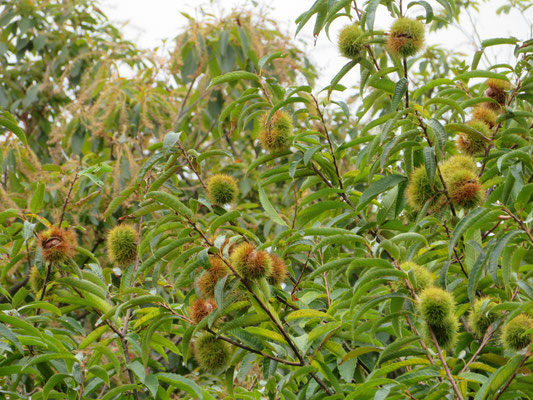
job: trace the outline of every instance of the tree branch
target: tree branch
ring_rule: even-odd
[[[459,400],[464,400],[464,398],[454,379],[452,374],[448,366],[438,343],[435,335],[433,329],[429,326],[429,330],[432,340],[433,341],[440,359],[442,364],[444,368],[449,381],[456,395]]]
[[[223,262],[241,282],[248,292],[252,295],[259,305],[264,311],[288,344],[299,361],[299,365],[303,366],[307,364],[295,344],[276,317],[275,318],[270,309],[257,295],[253,290],[248,282],[244,278],[240,276],[230,263],[220,254],[220,250],[219,249],[215,255]],[[213,247],[214,245],[197,226],[195,222],[191,220],[186,216],[184,216],[193,229],[198,233],[209,247]],[[315,380],[329,396],[335,394],[315,375],[317,374],[311,373],[311,375]]]
[[[499,390],[494,398],[494,400],[498,400],[510,385],[520,370],[531,355],[531,349],[528,349],[526,353],[523,357],[520,363],[513,373],[509,378],[502,388]]]

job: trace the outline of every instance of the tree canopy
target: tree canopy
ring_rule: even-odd
[[[188,26],[178,33],[166,53],[141,50],[109,22],[94,0],[0,0],[0,399],[284,399],[456,399],[533,399],[533,201],[533,39],[525,37],[482,38],[477,52],[465,55],[450,47],[427,44],[429,34],[445,30],[484,1],[317,0],[295,20],[297,37],[288,37],[271,18],[243,8],[219,17],[207,13],[199,20],[187,15]],[[315,36],[327,36],[346,62],[325,88],[317,84],[321,62],[310,59],[298,32],[311,25]],[[528,11],[530,2],[509,0],[497,12]],[[501,48],[512,48],[511,59],[492,62],[486,53]],[[384,29],[377,16],[386,12],[393,22]],[[357,83],[345,78],[349,71],[357,71]],[[332,26],[341,27],[338,37],[332,34]]]

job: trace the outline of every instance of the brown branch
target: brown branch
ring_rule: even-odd
[[[407,81],[407,85],[408,87],[408,69],[407,62],[406,58],[403,58],[404,76]],[[408,88],[406,88],[405,96],[406,108],[409,108],[409,92]]]
[[[339,326],[333,330],[322,340],[320,344],[316,349],[312,355],[309,360],[309,362],[312,362],[322,348],[337,331],[342,326]]]
[[[301,366],[301,362],[296,362],[290,361],[273,356],[252,348],[246,345],[240,343],[230,338],[220,335],[219,337],[216,332],[209,328],[205,328],[205,330],[216,336],[220,339],[240,348],[254,353],[270,359],[287,365],[296,366]],[[169,311],[174,315],[184,320],[193,326],[193,321],[184,315],[180,314],[167,304],[163,303],[159,303],[157,304]]]
[[[84,362],[82,362],[81,365],[82,376],[82,380],[80,384],[80,390],[78,398],[78,400],[82,400],[85,387],[84,383],[86,378],[86,367]]]
[[[291,296],[293,296],[308,266],[310,258],[310,255],[312,251],[312,249],[310,249],[307,255],[306,261],[303,267],[298,279],[294,285],[292,290],[291,292]]]
[[[51,272],[52,266],[52,262],[50,262],[47,266],[47,268],[45,278],[43,285],[39,301],[40,300],[41,302],[44,298],[49,280]]]
[[[460,372],[461,374],[466,371],[472,362],[474,362],[484,348],[489,342],[492,337],[492,336],[497,329],[497,327],[492,329],[490,326],[489,328],[485,334],[479,347],[470,359],[465,365]]]
[[[288,344],[299,361],[301,366],[307,365],[306,364],[305,360],[292,340],[279,321],[275,318],[270,309],[258,296],[253,290],[248,281],[242,277],[240,275],[226,259],[220,254],[220,250],[214,255],[219,258],[232,272],[241,282],[248,292],[252,295],[259,305],[265,312]],[[213,247],[213,244],[198,227],[195,222],[186,216],[184,216],[193,229],[198,233],[209,247]],[[335,394],[313,373],[310,374],[315,380],[324,390],[329,395]]]
[[[259,83],[266,98],[268,102],[272,105],[273,105],[273,103],[264,84],[260,76],[259,78]]]
[[[58,227],[61,227],[64,217],[67,205],[75,183],[78,177],[78,173],[76,171],[76,173],[73,180],[70,185],[69,190],[65,199],[60,217],[58,225]]]
[[[311,160],[310,164],[312,168],[318,176],[322,179],[324,183],[331,188],[333,188],[334,187],[319,169],[314,165],[312,161]],[[339,194],[342,199],[343,200],[354,209],[356,208],[355,204],[352,202],[344,192],[339,193]]]
[[[526,353],[523,357],[520,363],[504,385],[504,386],[499,390],[494,398],[494,400],[498,400],[510,385],[520,370],[531,355],[531,349],[528,349]]]
[[[295,200],[294,210],[293,217],[291,225],[291,229],[294,229],[298,212],[299,202],[299,198],[297,193],[295,181],[293,181],[291,186],[292,186],[294,196]]]
[[[501,218],[491,229],[487,231],[482,235],[482,239],[484,240],[485,239],[499,226],[502,221]]]
[[[368,44],[364,46],[369,50],[369,51],[375,67],[376,67],[377,71],[380,71],[380,67],[375,56],[375,54],[372,47]]]
[[[327,278],[327,274],[325,270],[323,273],[323,278],[325,286],[327,297],[328,308],[329,307],[331,307],[331,304],[330,293]]]
[[[332,144],[327,126],[324,119],[323,113],[321,112],[317,98],[311,94],[311,96],[315,104],[315,107],[320,118],[321,123],[328,143],[334,166],[340,189],[343,190],[343,184],[341,176],[339,170],[337,161]]]
[[[425,352],[426,353],[426,357],[430,363],[435,367],[435,363],[433,359],[430,355],[428,349],[426,345],[422,339],[421,340],[420,338],[419,343]],[[412,322],[409,316],[410,315],[405,314],[405,317],[407,322],[410,327],[410,328],[414,335],[419,336],[420,336],[416,328]]]
[[[178,141],[177,143],[187,163],[199,180],[201,184],[207,192],[207,186],[201,176],[197,170],[194,166],[188,155],[181,142],[182,141]]]
[[[464,399],[460,390],[456,383],[443,355],[442,351],[437,341],[436,337],[432,328],[428,326],[431,337],[436,349],[447,376],[458,399],[460,400],[464,400]]]
[[[453,251],[456,259],[460,266],[463,273],[468,280],[469,276],[459,256],[455,247],[454,245]],[[448,229],[445,219],[444,221],[443,219],[442,224],[449,240],[451,238],[449,228]]]
[[[227,337],[223,336],[218,336],[218,338],[240,348],[259,355],[277,362],[292,366],[301,366],[301,362],[297,362],[291,361],[270,355],[257,350],[233,340]],[[216,333],[207,327],[208,331],[214,335],[216,335]]]
[[[531,242],[533,243],[533,237],[529,229],[521,218],[519,218],[506,207],[502,205],[501,207],[503,211],[511,217],[521,228],[526,234]]]
[[[178,122],[183,114],[184,109],[186,105],[188,99],[192,90],[192,88],[196,80],[197,76],[195,76],[191,81],[188,87],[188,89],[185,96],[184,97],[179,110],[176,118],[176,122]]]
[[[369,51],[374,64],[378,72],[379,70],[380,72],[380,68],[378,63],[371,45],[369,44],[365,45],[365,46]],[[361,13],[357,5],[356,0],[353,1],[355,11],[359,21],[361,21]]]

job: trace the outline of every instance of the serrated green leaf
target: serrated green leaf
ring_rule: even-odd
[[[259,199],[261,204],[269,218],[274,222],[280,225],[288,227],[287,223],[283,220],[274,208],[268,198],[262,186],[258,188],[259,195]]]
[[[213,78],[210,84],[210,87],[224,83],[233,82],[239,80],[251,80],[259,82],[259,78],[256,74],[246,71],[232,71],[220,76]]]
[[[484,216],[489,213],[489,210],[482,207],[478,207],[470,212],[469,214],[458,223],[453,233],[448,246],[449,255],[451,258],[455,245],[460,238],[478,219]]]
[[[391,102],[392,106],[391,107],[394,112],[397,108],[402,98],[407,90],[407,86],[408,82],[406,78],[402,77],[395,85],[394,94]]]

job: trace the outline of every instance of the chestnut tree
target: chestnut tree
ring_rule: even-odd
[[[483,1],[317,0],[296,19],[296,33],[309,24],[315,37],[327,35],[346,63],[325,88],[316,85],[317,71],[298,41],[282,35],[273,20],[242,9],[218,19],[209,13],[200,21],[186,15],[190,23],[164,55],[139,50],[121,36],[92,0],[56,2],[44,0],[0,1],[0,127],[0,273],[0,399],[301,399],[533,399],[533,201],[533,63],[533,41],[526,37],[483,38],[474,54],[464,55],[451,48],[427,45],[430,32],[442,33]],[[511,58],[492,63],[486,54],[505,46],[513,50]],[[497,12],[527,11],[528,2],[510,1]],[[345,75],[354,69],[360,79],[351,83]],[[387,14],[391,22],[385,25],[375,17]],[[338,37],[329,34],[331,26],[341,27]]]

